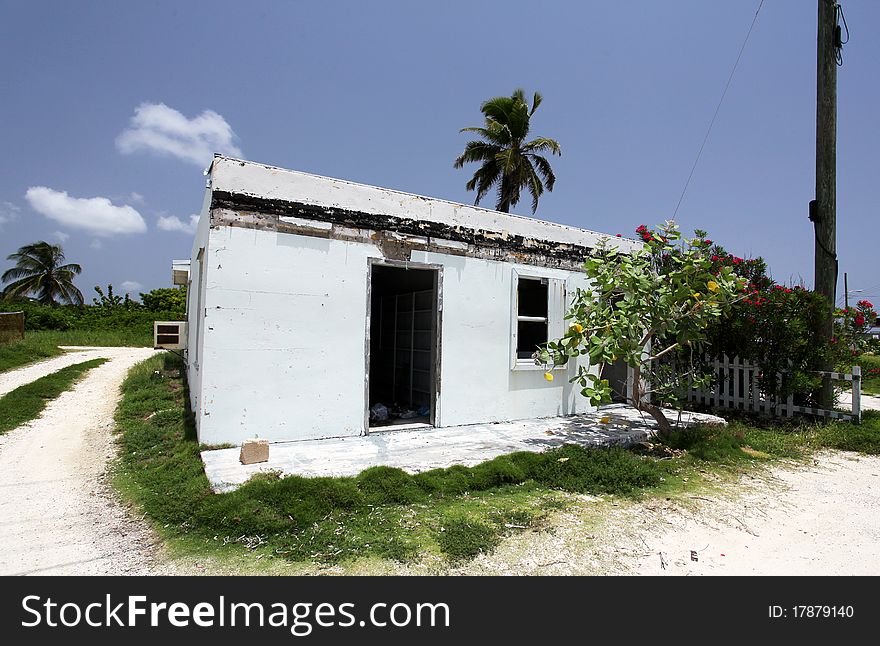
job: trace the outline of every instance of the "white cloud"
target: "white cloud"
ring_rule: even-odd
[[[102,249],[103,247],[102,241],[96,238],[97,239],[93,239],[89,246],[91,249],[98,250]]]
[[[60,231],[55,231],[52,235],[61,243],[66,242],[70,237],[70,235],[64,232]]]
[[[139,282],[127,280],[121,283],[121,288],[127,293],[137,292],[143,290],[144,286]]]
[[[0,229],[4,225],[13,221],[16,220],[21,209],[16,205],[12,203],[3,201],[5,202],[0,202]]]
[[[142,233],[146,231],[146,224],[138,211],[128,205],[114,206],[109,199],[104,197],[84,198],[75,198],[68,195],[66,191],[59,191],[42,186],[28,188],[25,196],[31,207],[39,213],[67,227],[82,229],[98,236],[108,236],[117,234]]]
[[[160,215],[157,222],[157,228],[164,231],[177,231],[192,235],[197,228],[199,217],[198,215],[189,215],[189,222],[185,222],[176,216],[162,216]]]
[[[180,112],[162,103],[142,103],[135,110],[128,127],[116,138],[116,148],[123,154],[150,151],[161,155],[170,156],[204,167],[210,164],[214,151],[235,156],[242,156],[241,150],[233,142],[237,138],[231,127],[221,115],[211,110],[206,110],[190,120]]]
[[[131,192],[129,198],[132,202],[137,203],[143,203],[144,201],[144,196],[141,194],[135,191]]]

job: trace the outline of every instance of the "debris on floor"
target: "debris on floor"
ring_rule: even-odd
[[[387,421],[389,418],[389,412],[388,408],[384,405],[380,403],[375,403],[370,409],[370,413],[369,417],[371,422],[376,422]]]

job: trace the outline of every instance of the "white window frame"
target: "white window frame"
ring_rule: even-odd
[[[548,340],[561,338],[564,331],[564,320],[566,304],[566,280],[537,272],[519,271],[513,269],[512,274],[511,311],[511,331],[510,364],[511,370],[517,371],[528,370],[544,370],[541,366],[536,365],[532,359],[520,359],[517,355],[518,333],[518,324],[521,320],[526,321],[543,321],[544,317],[519,317],[518,298],[518,288],[520,280],[537,280],[546,281],[548,288],[547,326]],[[554,370],[564,370],[567,366],[557,366]]]

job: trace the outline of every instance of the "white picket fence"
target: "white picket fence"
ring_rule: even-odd
[[[699,390],[691,384],[688,390],[687,401],[718,409],[736,409],[776,417],[793,417],[795,413],[853,421],[857,423],[861,421],[861,368],[853,365],[851,373],[825,372],[816,372],[817,375],[827,376],[836,381],[848,381],[852,383],[852,412],[843,412],[795,405],[793,394],[783,398],[766,396],[761,392],[759,376],[762,372],[760,366],[742,361],[737,357],[729,358],[725,355],[723,359],[710,362],[714,369],[715,383],[707,390]],[[787,377],[783,371],[776,375],[781,382]]]

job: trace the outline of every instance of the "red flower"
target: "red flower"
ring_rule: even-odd
[[[707,239],[703,241],[705,245],[710,245],[712,244],[712,240]]]
[[[855,316],[854,321],[855,325],[860,327],[864,325],[866,318],[860,313]]]
[[[622,237],[622,234],[618,233],[617,235],[616,233],[616,237]]]
[[[873,304],[867,300],[862,300],[858,302],[858,306],[870,309],[873,309]]]

